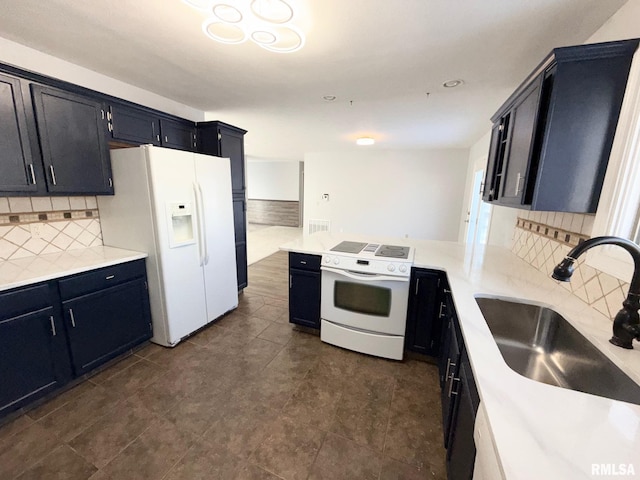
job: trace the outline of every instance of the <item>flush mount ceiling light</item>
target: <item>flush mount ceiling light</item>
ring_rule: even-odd
[[[460,79],[455,79],[457,80],[452,80],[444,82],[442,85],[446,88],[453,88],[461,85],[464,84],[464,81]]]
[[[334,95],[325,95],[322,97],[324,101],[330,102],[335,101],[337,97]]]
[[[361,137],[356,140],[356,144],[362,146],[367,146],[372,145],[376,142],[375,141],[372,137]]]
[[[285,0],[252,0],[249,4],[248,0],[227,0],[223,2],[212,0],[181,0],[186,4],[200,11],[213,15],[203,21],[202,28],[203,32],[210,38],[219,42],[229,44],[238,44],[250,39],[261,47],[272,52],[285,53],[295,52],[304,46],[305,39],[304,35],[296,26],[291,23],[294,17],[294,10]]]

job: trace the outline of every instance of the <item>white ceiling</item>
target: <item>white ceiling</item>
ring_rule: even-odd
[[[246,140],[246,153],[257,157],[301,160],[305,152],[368,148],[468,148],[490,129],[489,117],[533,68],[553,47],[582,43],[627,1],[621,0],[289,0],[298,13],[297,22],[308,33],[305,47],[291,54],[271,53],[250,42],[238,45],[222,45],[205,37],[200,28],[205,16],[179,0],[0,0],[0,36],[210,113],[206,118],[223,120],[249,130]],[[375,147],[354,147],[355,138],[365,133],[378,139]],[[442,82],[460,77],[466,84],[454,89],[443,89]],[[322,95],[336,95],[338,100],[327,104]]]

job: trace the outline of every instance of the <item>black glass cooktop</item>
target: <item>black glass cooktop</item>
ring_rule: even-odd
[[[355,254],[363,252],[373,253],[375,255],[373,256],[402,259],[408,259],[410,248],[405,246],[384,245],[362,242],[344,241],[330,249],[331,251]]]
[[[362,249],[368,244],[365,242],[360,242],[344,241],[330,249],[332,251],[348,253],[358,253],[362,251]]]

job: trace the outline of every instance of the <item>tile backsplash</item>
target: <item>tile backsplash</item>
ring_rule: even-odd
[[[96,196],[85,197],[0,197],[0,260],[5,260],[103,245]]]
[[[563,259],[573,246],[590,237],[593,227],[593,215],[552,212],[533,212],[520,210],[514,231],[512,249],[514,253],[537,269],[551,276],[554,267]],[[558,282],[560,286],[578,297],[590,306],[612,319],[620,309],[629,287],[629,284],[585,264],[584,257],[579,259],[574,273],[570,282]]]

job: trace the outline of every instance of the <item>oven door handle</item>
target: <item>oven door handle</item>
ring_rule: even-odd
[[[351,279],[358,280],[375,282],[376,281],[386,281],[409,282],[410,278],[409,277],[391,276],[376,274],[364,274],[356,272],[337,269],[329,267],[322,266],[321,270],[333,273],[344,276]]]

